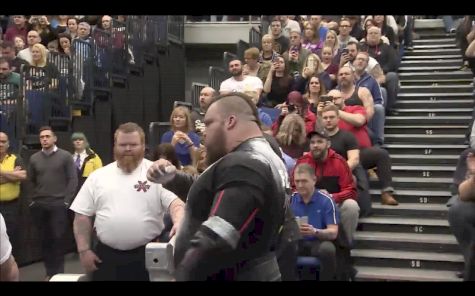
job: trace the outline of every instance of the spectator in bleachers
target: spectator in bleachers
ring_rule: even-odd
[[[340,120],[338,115],[339,111],[335,105],[327,103],[322,109],[321,121],[323,126],[330,136],[331,148],[336,152],[347,160],[347,163],[356,179],[356,184],[358,192],[358,197],[357,201],[360,208],[360,216],[363,217],[371,214],[371,198],[369,192],[369,183],[367,175],[364,169],[360,163],[360,152],[357,139],[352,133],[341,129],[338,126]]]
[[[350,41],[358,42],[358,40],[354,37],[350,35],[350,30],[351,32],[352,26],[350,20],[347,18],[342,18],[339,23],[339,28],[338,41],[340,48],[341,49],[346,48],[347,43]]]
[[[273,62],[279,55],[273,48],[274,40],[271,34],[265,34],[267,35],[263,35],[262,39],[261,44],[262,49],[259,55],[259,63],[264,63],[262,62],[268,61]]]
[[[365,52],[359,52],[356,58],[353,63],[354,68],[355,84],[356,88],[364,87],[370,91],[373,100],[373,104],[374,112],[373,116],[368,122],[368,126],[374,134],[373,141],[371,141],[375,144],[382,145],[384,142],[384,133],[385,111],[381,90],[378,83],[370,74],[366,72],[369,60],[369,55]]]
[[[27,34],[29,29],[25,15],[13,15],[13,25],[10,25],[7,29],[5,33],[4,40],[9,41],[14,41],[15,36],[22,36],[25,41],[27,38]]]
[[[199,101],[199,108],[194,108],[191,112],[191,119],[192,123],[193,131],[202,137],[205,129],[204,121],[204,116],[213,97],[217,96],[217,92],[211,87],[208,86],[203,88],[200,92]]]
[[[475,76],[475,24],[473,24],[470,32],[466,35],[466,39],[468,43],[468,45],[464,53],[464,57],[466,66],[470,68],[474,76]]]
[[[333,63],[339,64],[340,62],[341,52],[337,34],[334,30],[329,30],[327,33],[325,41],[324,46],[328,46],[332,48],[333,59]],[[321,58],[321,51],[318,53]]]
[[[303,47],[301,43],[301,37],[299,31],[292,31],[290,34],[290,49],[283,54],[284,59],[288,62],[289,72],[291,76],[295,78],[303,73],[300,73],[307,58],[311,52]]]
[[[30,64],[25,66],[25,71],[27,76],[30,75],[35,76],[39,79],[36,84],[34,82],[33,87],[34,89],[47,88],[56,88],[58,84],[59,71],[55,65],[47,62],[47,55],[48,51],[43,45],[38,43],[39,44],[34,44],[31,48],[31,56],[32,56]],[[36,67],[36,74],[32,74],[31,66]]]
[[[381,30],[376,27],[371,27],[368,31],[367,40],[362,45],[362,50],[367,51],[369,55],[377,60],[381,67],[385,76],[383,82],[377,81],[385,87],[387,92],[387,99],[386,110],[391,112],[393,107],[396,102],[397,98],[399,83],[399,79],[397,74],[398,66],[398,57],[394,48],[383,43],[381,39]]]
[[[323,84],[321,79],[319,75],[314,74],[310,78],[306,86],[306,92],[303,97],[309,104],[309,110],[315,114],[317,114],[317,107],[320,101],[320,97],[325,94],[327,92],[324,84]]]
[[[287,96],[292,89],[294,83],[294,79],[289,75],[288,65],[285,61],[283,57],[280,56],[272,63],[263,87],[263,91],[265,94],[263,100],[263,105],[270,107],[274,107],[284,102]]]
[[[240,92],[245,93],[251,96],[256,98],[260,98],[263,88],[263,83],[259,78],[251,76],[244,76],[242,62],[239,60],[231,60],[228,65],[229,72],[232,76],[221,83],[219,92],[222,94],[227,94],[233,92]]]
[[[308,79],[313,76],[318,76],[320,80],[323,84],[327,90],[332,88],[332,81],[328,73],[324,70],[319,57],[315,54],[310,54],[304,62],[302,69],[302,74],[295,78],[295,82],[294,89],[299,91],[302,93],[306,92],[305,88],[308,83]]]
[[[289,18],[289,16],[285,15],[280,15],[280,19],[282,24],[283,29],[282,30],[282,35],[288,38],[290,36],[290,32],[293,31],[302,31],[298,22],[294,20]]]
[[[323,46],[324,41],[320,40],[320,39],[316,32],[314,28],[310,23],[306,22],[305,26],[304,35],[303,33],[302,47],[316,54],[320,51]]]
[[[337,77],[339,67],[338,63],[335,63],[333,57],[333,51],[331,47],[330,46],[326,46],[322,48],[321,57],[322,55],[322,60],[321,64],[324,70],[329,76],[332,82],[330,89],[332,89],[336,86],[337,82],[336,75]]]
[[[59,45],[58,50],[59,53],[67,55],[67,56],[71,56],[71,45],[72,41],[71,37],[72,36],[67,33],[59,33],[58,36]]]
[[[361,24],[361,17],[358,15],[347,15],[349,16],[345,16],[349,19],[351,26],[350,36],[351,36],[359,40],[362,38],[364,38],[364,35],[363,30]]]
[[[394,48],[398,48],[399,43],[397,37],[397,32],[394,30],[397,30],[397,25],[393,17],[392,21],[394,22],[392,25],[396,27],[394,28],[386,23],[388,23],[387,18],[389,16],[383,15],[374,15],[371,17],[373,21],[373,24],[381,30],[381,35],[386,37],[388,40],[390,45]]]
[[[178,107],[174,108],[170,116],[171,130],[162,135],[160,143],[171,143],[174,147],[182,166],[191,165],[193,161],[194,151],[200,147],[200,137],[196,133],[192,131],[192,125],[190,113],[188,108],[179,105]]]
[[[339,109],[339,128],[353,133],[358,141],[360,152],[360,161],[363,167],[367,170],[377,167],[376,173],[381,187],[381,203],[387,205],[398,205],[398,202],[394,199],[393,194],[394,190],[392,186],[391,161],[387,151],[378,147],[372,146],[366,127],[367,120],[365,108],[359,105],[347,106],[343,93],[338,90],[332,90],[327,94],[333,98],[333,102]],[[340,70],[339,76],[349,76],[351,70],[345,67]]]
[[[32,30],[28,32],[28,40],[27,38],[28,47],[20,51],[17,55],[20,58],[26,61],[30,64],[32,63],[32,49],[33,45],[42,43],[41,42],[41,38],[38,32],[33,30]]]
[[[18,90],[20,86],[20,76],[18,73],[14,72],[11,65],[12,61],[4,57],[0,57],[0,83],[11,84],[15,85]],[[0,96],[1,99],[5,99],[3,98]]]
[[[47,46],[47,48],[49,51],[50,52],[58,53],[59,49],[59,44],[57,39],[50,41]]]
[[[335,241],[338,235],[338,225],[340,222],[340,213],[334,202],[329,194],[321,190],[316,190],[317,179],[315,175],[314,170],[310,165],[305,163],[299,165],[295,168],[293,178],[296,185],[297,192],[292,195],[291,202],[291,208],[297,218],[306,217],[306,221],[299,220],[299,226],[302,237],[298,243],[298,254],[301,256],[311,256],[319,258],[320,264],[320,270],[319,277],[320,281],[329,281],[335,279],[337,266]],[[313,132],[316,136],[318,132]]]
[[[16,56],[13,42],[9,41],[5,41],[0,45],[2,57],[8,60],[9,62],[11,67],[11,71],[15,72],[16,73],[20,73],[21,65],[27,63],[27,62]]]
[[[396,15],[395,17],[398,28],[398,36],[400,45],[403,41],[404,43],[404,48],[407,50],[412,51],[413,49],[413,34],[414,20],[412,15]]]
[[[75,17],[69,17],[67,21],[67,28],[66,33],[70,34],[71,38],[73,39],[77,37],[78,28],[79,20]]]
[[[365,43],[369,28],[373,27],[377,27],[376,24],[373,19],[370,18],[365,20],[364,25],[363,37],[360,39],[360,43]],[[381,39],[385,44],[390,45],[390,43],[389,39],[385,36],[384,37],[382,34]]]
[[[320,41],[325,41],[326,39],[326,35],[328,31],[328,28],[324,26],[323,27],[321,23],[322,21],[322,16],[320,15],[310,15],[309,23],[310,21],[310,23],[313,27],[317,35],[320,39]]]
[[[358,219],[360,209],[356,201],[357,197],[357,192],[351,171],[345,159],[330,148],[330,136],[320,126],[317,131],[309,133],[307,137],[310,141],[310,151],[304,154],[297,162],[296,166],[303,163],[309,164],[313,169],[317,180],[316,187],[322,191],[328,193],[339,207],[341,215],[341,223],[348,240],[351,243]],[[291,185],[295,190],[295,182],[291,177]]]
[[[41,39],[41,44],[42,44],[46,47],[50,41],[56,39],[56,35],[49,22],[46,16],[47,15],[41,15],[33,22],[32,29],[33,30],[37,31]]]
[[[273,50],[279,54],[281,54],[281,55],[289,49],[289,45],[290,43],[289,38],[285,37],[282,33],[282,24],[278,16],[272,19],[271,26],[271,33],[274,41],[273,46]]]
[[[296,114],[288,114],[283,120],[281,124],[275,137],[279,145],[282,149],[284,153],[294,159],[300,158],[307,149],[308,151],[308,143],[306,137],[306,128],[305,123],[303,119],[300,115]]]
[[[21,36],[18,35],[14,37],[14,40],[15,54],[18,54],[18,52],[24,49],[26,44],[25,43],[25,39]]]
[[[56,25],[53,29],[54,29],[56,35],[58,35],[62,33],[65,33],[68,29],[68,23],[67,23],[69,16],[67,15],[58,15],[57,19],[58,21]]]
[[[462,160],[462,155],[457,166],[457,170],[454,175],[454,182],[457,187],[457,196],[454,197],[449,209],[449,214],[448,218],[451,230],[456,238],[461,249],[464,260],[464,271],[458,276],[463,277],[465,281],[471,281],[475,280],[475,189],[473,184],[475,184],[475,158],[474,153],[475,151],[472,147],[462,154],[466,154],[466,159]]]
[[[244,53],[244,59],[245,63],[243,66],[243,75],[255,76],[261,79],[264,84],[271,66],[271,62],[266,62],[259,63],[259,48],[254,47],[247,49]]]
[[[80,22],[78,25],[77,38],[84,41],[88,41],[88,42],[92,39],[90,38],[91,30],[91,26],[86,22]]]
[[[281,113],[277,119],[272,126],[273,135],[276,135],[282,122],[285,117],[289,114],[295,113],[302,117],[305,123],[305,133],[308,133],[314,130],[315,126],[316,120],[315,114],[309,110],[309,106],[308,102],[304,100],[302,94],[297,91],[293,91],[288,94],[287,99],[285,103],[276,107],[281,109]]]

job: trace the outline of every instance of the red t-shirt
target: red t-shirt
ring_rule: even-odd
[[[340,118],[339,124],[339,128],[350,132],[354,134],[358,142],[360,149],[364,148],[368,148],[373,147],[367,130],[367,122],[363,125],[359,127],[354,126],[341,119]],[[341,110],[348,113],[355,114],[360,114],[366,117],[366,112],[364,106],[355,105],[353,106],[346,106]]]

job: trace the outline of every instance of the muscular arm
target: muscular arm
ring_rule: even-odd
[[[82,252],[91,248],[92,221],[91,217],[77,213],[76,212],[73,225],[74,233],[75,238],[78,252]]]
[[[351,172],[359,163],[359,156],[360,152],[359,149],[355,149],[351,150],[348,150],[347,153],[347,163],[350,168]]]
[[[459,194],[460,200],[465,201],[475,201],[475,176],[471,176],[471,177],[464,181],[459,185]]]
[[[475,57],[475,40],[473,40],[469,45],[466,50],[465,53],[466,56],[469,57]]]
[[[365,87],[360,87],[358,90],[358,95],[362,101],[365,108],[366,114],[366,120],[368,123],[373,116],[374,114],[374,101],[372,96],[369,90]]]
[[[0,281],[19,281],[19,270],[16,262],[12,254],[10,256],[4,263],[0,265]]]
[[[339,115],[340,119],[345,121],[354,126],[359,127],[363,126],[366,122],[366,118],[364,115],[360,114],[356,114],[350,113],[340,110],[339,111]]]

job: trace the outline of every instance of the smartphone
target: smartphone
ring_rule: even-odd
[[[320,102],[333,102],[333,97],[331,96],[326,95],[322,95],[321,97],[320,95]]]
[[[348,55],[349,54],[349,50],[346,48],[345,47],[342,51],[342,55]]]
[[[292,112],[294,112],[296,108],[295,109],[295,105],[291,104],[289,105],[287,105],[287,106],[289,113]]]

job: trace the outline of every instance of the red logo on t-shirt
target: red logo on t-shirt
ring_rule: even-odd
[[[141,182],[143,181],[138,181],[138,184],[134,185],[134,188],[138,190],[136,191],[139,192],[142,190],[145,192],[147,192],[147,191],[150,187],[151,186],[147,184],[147,181]]]

